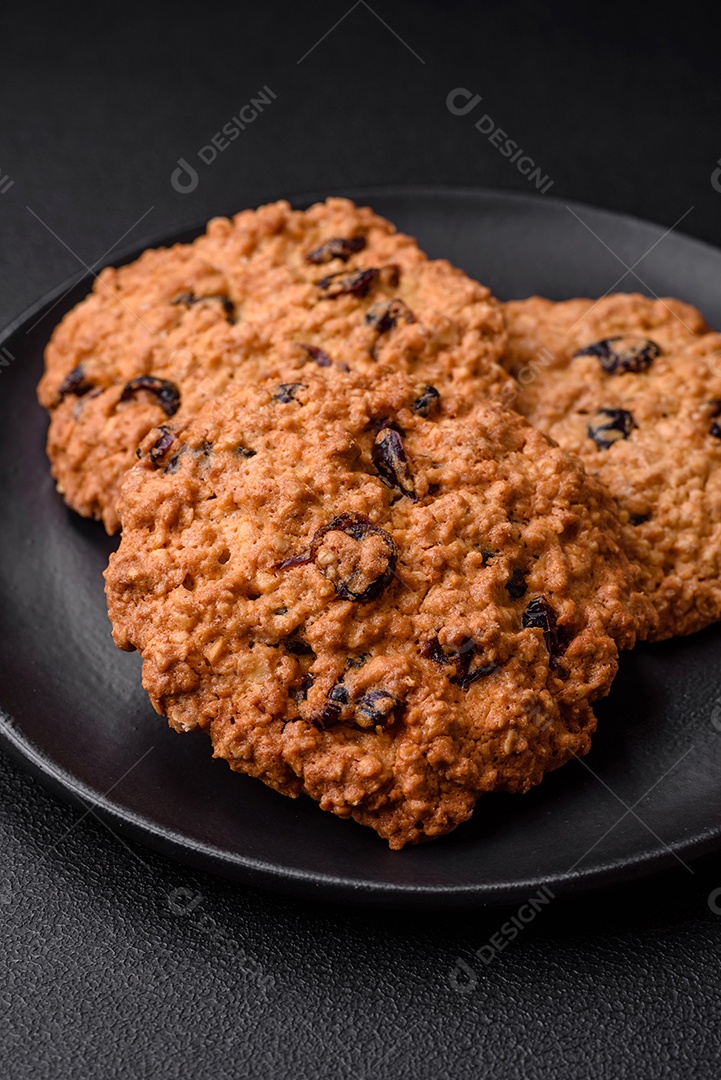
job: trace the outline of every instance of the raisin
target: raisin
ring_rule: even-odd
[[[160,436],[150,449],[148,455],[151,462],[156,463],[162,459],[174,441],[174,435],[171,429],[167,425],[162,425],[157,429],[161,432]]]
[[[443,649],[437,637],[424,642],[421,648],[421,655],[439,665],[455,664],[455,671],[449,680],[452,684],[457,685],[466,690],[477,681],[492,674],[498,669],[499,665],[492,663],[478,665],[471,667],[473,661],[477,653],[477,647],[474,641],[469,638],[464,641],[458,649],[453,648]]]
[[[498,664],[490,663],[471,666],[478,650],[477,646],[471,638],[465,640],[458,649],[454,651],[456,663],[455,673],[449,680],[452,684],[457,685],[462,689],[466,690],[477,681],[494,673],[498,668]]]
[[[343,533],[357,542],[358,548],[351,558],[342,553],[337,561],[320,567],[321,572],[333,583],[336,593],[341,599],[359,602],[368,602],[374,599],[388,586],[394,575],[397,562],[397,552],[394,541],[388,533],[371,523],[369,519],[360,514],[346,513],[340,515],[315,533],[309,555],[315,561],[326,537],[335,532]],[[364,549],[377,538],[380,543],[384,565],[378,573],[375,567],[370,571],[363,567]],[[375,573],[374,577],[370,577],[371,572]]]
[[[366,248],[366,238],[361,235],[349,238],[331,238],[304,256],[306,261],[316,265],[320,265],[331,261],[336,258],[345,262],[354,254]]]
[[[349,294],[363,298],[378,281],[380,271],[376,268],[368,268],[349,273],[341,272],[329,275],[317,283],[319,288],[324,291],[326,298],[333,298]]]
[[[393,540],[387,532],[371,523],[369,519],[360,514],[346,513],[338,516],[327,525],[317,531],[311,545],[310,554],[314,561],[326,537],[334,532],[344,533],[357,542],[359,549],[354,555],[351,567],[344,567],[347,557],[341,557],[338,563],[320,567],[322,573],[332,581],[338,597],[363,603],[373,600],[388,586],[395,572],[397,561],[397,551]],[[369,571],[363,567],[363,547],[377,537],[382,548],[382,559],[386,565],[369,581]]]
[[[309,555],[301,554],[293,556],[274,564],[274,569],[283,570],[297,566],[308,564],[313,561],[312,557]]]
[[[239,457],[243,459],[248,459],[256,455],[257,451],[243,446],[238,446],[234,448],[234,453]]]
[[[518,599],[526,593],[527,589],[527,584],[526,580],[527,572],[520,568],[515,568],[512,573],[511,576],[505,586],[506,589],[512,599]]]
[[[372,450],[372,461],[382,479],[391,487],[415,501],[416,497],[414,484],[401,436],[397,430],[389,426],[381,429],[376,437]]]
[[[148,391],[156,396],[159,404],[168,417],[174,416],[180,406],[180,393],[178,387],[172,382],[150,375],[142,375],[128,382],[121,394],[119,401],[124,402],[129,400],[140,391]]]
[[[597,358],[603,370],[609,374],[639,373],[647,370],[661,353],[660,345],[650,339],[632,335],[625,335],[604,339],[575,352],[574,357],[593,356]]]
[[[273,395],[273,400],[282,403],[289,403],[297,400],[296,395],[300,389],[305,388],[305,384],[299,382],[279,384]]]
[[[298,636],[286,638],[282,643],[287,651],[296,656],[307,655],[315,655],[313,650],[309,644]],[[287,614],[287,608],[282,612]]]
[[[721,415],[721,399],[713,399],[706,403],[710,408],[710,415],[713,421],[709,429],[709,432],[713,437],[721,439],[721,425],[718,421],[718,419]]]
[[[420,649],[421,654],[424,658],[432,660],[435,664],[443,665],[447,664],[449,660],[442,647],[437,637],[423,642]]]
[[[413,411],[419,415],[426,418],[437,413],[440,407],[440,394],[436,388],[428,384],[412,404]]]
[[[189,306],[206,301],[211,300],[217,301],[221,303],[225,316],[229,322],[233,322],[235,315],[235,308],[233,303],[230,298],[222,294],[210,294],[201,296],[197,296],[192,292],[187,292],[175,298],[172,303],[176,305],[183,304]]]
[[[632,432],[637,426],[631,413],[623,409],[602,408],[598,410],[592,423],[587,426],[587,434],[600,450],[607,450],[616,442],[628,439]]]
[[[356,709],[367,721],[374,725],[392,723],[395,712],[401,704],[400,700],[388,691],[381,689],[375,689],[364,694],[357,702]]]
[[[499,669],[499,665],[492,663],[479,665],[474,668],[469,668],[456,673],[449,681],[457,685],[462,689],[467,690],[477,681],[494,673]]]
[[[187,450],[187,446],[182,446],[179,450],[170,460],[163,470],[164,475],[177,473],[180,464],[180,456]]]
[[[297,554],[274,565],[274,569],[283,570],[315,562],[326,537],[335,532],[350,536],[358,545],[358,550],[351,553],[341,551],[337,560],[322,563],[318,569],[332,583],[339,598],[359,602],[368,602],[376,598],[388,585],[394,576],[397,563],[397,550],[393,539],[386,531],[375,525],[363,515],[354,513],[343,513],[315,532],[308,554]],[[379,538],[382,553],[370,547],[371,538]],[[369,548],[370,568],[364,566],[364,545]],[[382,568],[373,565],[381,554]]]
[[[522,616],[522,628],[538,628],[542,630],[545,644],[551,660],[555,662],[563,650],[561,638],[558,630],[556,613],[546,597],[542,595],[531,599]]]
[[[332,361],[329,355],[322,349],[316,346],[303,344],[301,347],[305,350],[309,357],[320,367],[324,368],[332,366]]]
[[[305,675],[295,695],[295,700],[299,703],[306,700],[309,691],[313,685],[314,679],[312,674],[308,671]]]
[[[396,298],[390,301],[373,305],[366,314],[365,322],[380,334],[386,333],[393,329],[401,318],[408,323],[415,323],[415,317],[402,299]]]
[[[652,518],[650,513],[639,514],[637,513],[629,513],[629,523],[634,526],[638,526],[647,522]]]
[[[346,660],[346,669],[360,669],[370,658],[370,653],[363,653],[355,657],[348,657]]]
[[[338,682],[332,689],[326,700],[323,710],[314,720],[315,724],[324,729],[334,725],[340,721],[343,706],[348,704],[349,696],[347,688]]]
[[[80,397],[86,394],[93,388],[93,384],[86,380],[83,365],[81,364],[73,369],[63,380],[58,389],[58,396],[61,401],[68,395],[72,395]]]

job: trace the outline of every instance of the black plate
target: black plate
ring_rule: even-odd
[[[600,729],[591,755],[549,776],[541,787],[524,797],[488,796],[480,802],[474,820],[436,843],[394,854],[371,831],[321,812],[309,799],[289,800],[213,761],[205,735],[174,735],[151,710],[140,684],[140,661],[113,648],[100,577],[113,544],[97,525],[70,514],[54,490],[44,453],[45,417],[33,398],[45,343],[54,324],[91,286],[86,278],[55,303],[62,290],[29,311],[0,341],[0,389],[0,738],[56,790],[95,810],[115,831],[191,863],[250,882],[308,894],[383,903],[466,904],[525,899],[545,884],[555,893],[668,867],[721,845],[721,628],[655,647],[642,647],[625,657],[611,697],[599,707]],[[446,256],[508,299],[537,291],[555,298],[625,289],[675,295],[699,305],[713,325],[721,325],[721,252],[673,232],[658,242],[664,228],[580,206],[567,207],[551,199],[459,190],[380,189],[353,193],[417,237],[431,256]],[[191,238],[198,228],[151,242]],[[138,247],[116,262],[136,256]]]

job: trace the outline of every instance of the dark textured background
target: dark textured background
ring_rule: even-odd
[[[50,287],[98,260],[145,214],[124,242],[284,193],[396,182],[480,185],[528,191],[531,185],[473,128],[473,117],[452,117],[445,96],[457,85],[481,94],[486,110],[554,181],[552,194],[637,214],[671,227],[689,208],[683,230],[721,245],[721,196],[710,183],[721,149],[719,65],[715,38],[688,7],[668,24],[655,12],[628,5],[622,24],[564,4],[443,3],[378,0],[371,5],[326,1],[312,4],[57,6],[14,5],[4,16],[0,148],[0,208],[0,315],[3,325]],[[1,1061],[8,1077],[356,1077],[644,1077],[716,1075],[719,1052],[721,916],[710,911],[708,895],[721,885],[721,856],[655,879],[573,901],[557,900],[487,965],[475,955],[513,911],[426,915],[369,913],[263,895],[185,869],[142,849],[126,847],[93,818],[61,804],[4,758],[0,762],[3,875],[0,881]],[[209,167],[198,163],[195,152],[266,84],[277,98]],[[169,178],[181,156],[198,164],[199,184],[190,195],[174,191]],[[299,64],[298,60],[349,10],[342,22]]]

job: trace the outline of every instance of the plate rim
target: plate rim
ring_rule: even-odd
[[[546,886],[555,896],[584,893],[603,886],[635,880],[668,870],[680,859],[694,860],[721,848],[721,823],[636,858],[618,857],[596,867],[503,882],[482,882],[469,885],[422,885],[371,881],[286,866],[225,850],[173,831],[99,793],[55,761],[24,734],[21,727],[0,703],[0,744],[10,757],[64,802],[86,809],[90,802],[93,813],[113,827],[119,835],[185,865],[254,887],[325,901],[342,901],[377,907],[469,908],[507,906]],[[662,225],[633,215],[572,200],[480,186],[418,184],[350,185],[323,191],[314,190],[263,198],[263,203],[283,198],[298,206],[338,195],[359,201],[398,195],[420,199],[459,198],[491,203],[497,201],[537,208],[541,205],[571,208],[635,228],[664,229]],[[25,308],[0,331],[0,349],[44,309],[83,282],[91,282],[96,272],[81,271],[64,280]],[[210,218],[183,221],[118,248],[110,265],[119,265],[138,256],[145,248],[177,242],[172,237],[202,231]],[[673,236],[705,253],[721,258],[721,248],[676,229]]]

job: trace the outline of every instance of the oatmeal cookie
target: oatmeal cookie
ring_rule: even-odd
[[[412,238],[397,232],[390,222],[344,199],[333,198],[300,212],[281,202],[209,222],[206,233],[190,244],[148,251],[130,265],[102,270],[90,295],[60,322],[46,350],[46,371],[39,387],[39,400],[51,413],[48,450],[58,488],[72,507],[85,516],[101,518],[110,533],[117,529],[116,501],[123,474],[132,465],[137,446],[149,430],[168,417],[188,422],[207,399],[263,376],[318,367],[334,372],[400,370],[431,384],[441,381],[453,387],[460,408],[471,398],[496,397],[512,385],[497,362],[504,346],[503,319],[489,292],[444,260],[429,261]]]
[[[492,789],[523,793],[570,757],[587,752],[595,723],[590,702],[607,693],[617,668],[618,648],[629,648],[655,615],[620,544],[615,507],[600,484],[518,415],[497,405],[479,405],[459,419],[446,404],[444,391],[397,374],[384,377],[345,374],[343,384],[307,370],[290,382],[265,381],[211,403],[184,429],[174,416],[146,437],[137,466],[127,473],[119,505],[123,537],[106,573],[108,605],[117,645],[142,653],[144,685],[154,706],[178,730],[208,730],[215,755],[291,797],[306,792],[326,810],[372,827],[395,848],[444,834],[471,815],[477,796]]]
[[[659,614],[658,626],[649,635],[656,640],[693,632],[721,617],[721,421],[721,335],[710,332],[698,310],[671,299],[653,301],[640,295],[610,296],[596,303],[587,299],[555,303],[537,298],[505,304],[509,335],[506,363],[523,387],[516,404],[520,412],[563,447],[581,455],[588,471],[596,475],[616,498],[620,510],[626,550],[643,567],[645,587]]]

